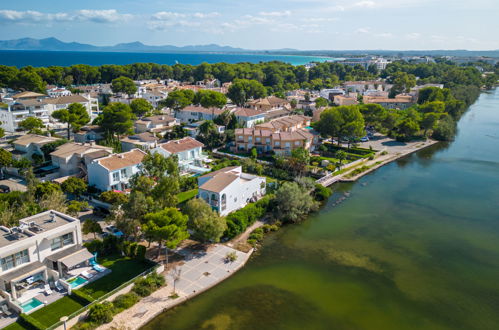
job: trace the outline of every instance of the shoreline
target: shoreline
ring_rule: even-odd
[[[176,281],[176,288],[177,298],[169,298],[172,297],[175,278],[172,274],[174,269],[166,270],[162,273],[166,277],[167,285],[154,292],[149,296],[143,298],[132,307],[114,316],[111,322],[100,326],[96,329],[102,330],[107,329],[138,329],[144,326],[161,314],[214,287],[230,277],[246,265],[254,251],[253,249],[246,253],[231,248],[223,244],[216,244],[210,247],[210,251],[197,259],[195,256],[187,257],[186,261],[182,267],[186,266],[182,273],[182,278]],[[237,260],[232,263],[223,263],[227,266],[220,265],[219,258],[225,254],[229,250],[235,251],[238,256]],[[203,272],[186,265],[188,263],[195,266],[211,264],[217,262],[219,263],[213,273]],[[206,280],[209,275],[219,275],[219,277],[211,281]]]

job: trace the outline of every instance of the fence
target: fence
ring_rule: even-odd
[[[72,326],[84,318],[83,315],[89,308],[95,304],[100,303],[104,301],[110,301],[118,295],[120,294],[124,294],[130,291],[134,283],[138,278],[143,277],[150,273],[154,271],[158,272],[162,272],[164,266],[157,264],[152,267],[138,275],[128,281],[123,283],[118,287],[102,296],[85,306],[69,315],[67,315],[68,319],[66,322],[68,327]],[[53,330],[63,326],[64,322],[60,321],[46,329],[49,330]]]

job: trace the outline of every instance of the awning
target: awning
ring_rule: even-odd
[[[0,276],[0,279],[6,282],[12,282],[12,281],[16,282],[31,276],[46,269],[46,266],[41,263],[37,261],[27,265],[16,270]]]
[[[83,248],[83,249],[79,251],[60,260],[60,262],[64,264],[66,267],[71,268],[92,258],[93,258],[93,255],[85,248]]]

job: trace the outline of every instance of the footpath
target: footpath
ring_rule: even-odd
[[[182,250],[177,252],[184,255],[184,261],[174,268],[163,273],[167,282],[166,286],[158,290],[149,296],[144,298],[132,307],[119,314],[115,315],[112,322],[99,327],[98,330],[111,329],[138,329],[163,312],[211,288],[229,277],[245,265],[254,250],[251,250],[247,253],[242,252],[221,244],[216,244],[209,247],[207,251],[197,252],[193,252],[189,250]],[[234,253],[238,256],[235,261],[229,263],[226,259],[227,253]],[[175,292],[179,297],[174,297]]]

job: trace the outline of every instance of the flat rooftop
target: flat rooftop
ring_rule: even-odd
[[[0,248],[4,247],[37,235],[38,234],[47,232],[58,228],[59,227],[72,222],[76,221],[78,220],[74,218],[59,212],[49,210],[23,219],[19,220],[19,226],[10,228],[0,227]]]

